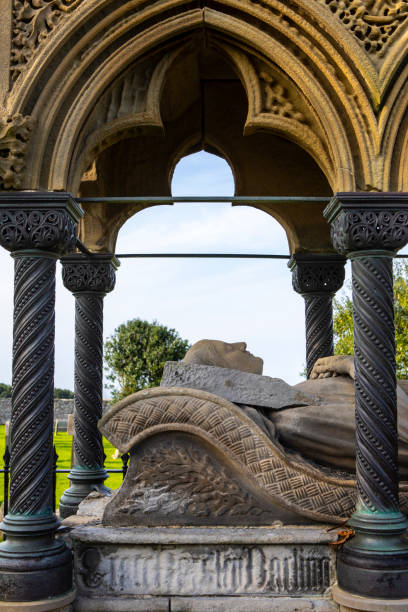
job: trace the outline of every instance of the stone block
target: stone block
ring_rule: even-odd
[[[75,572],[81,610],[97,610],[95,602],[117,597],[137,601],[144,597],[169,598],[174,599],[175,610],[209,610],[208,601],[218,602],[214,610],[228,610],[225,603],[230,595],[235,610],[259,609],[243,606],[255,597],[261,602],[278,600],[282,602],[290,598],[303,598],[308,607],[299,608],[302,612],[310,609],[321,612],[337,609],[325,598],[334,582],[334,554],[328,544],[335,537],[321,528],[160,528],[110,528],[83,526],[72,530],[70,537],[73,547]],[[268,609],[263,602],[260,611]],[[269,606],[268,610],[281,609]],[[293,609],[287,606],[282,611]]]
[[[309,405],[316,400],[298,391],[281,379],[268,377],[226,368],[193,364],[185,364],[177,362],[166,362],[161,383],[162,387],[175,387],[192,388],[207,391],[236,403],[278,410],[287,407]]]

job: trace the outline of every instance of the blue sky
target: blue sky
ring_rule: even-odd
[[[104,337],[110,336],[118,325],[132,318],[157,319],[160,323],[173,328],[192,343],[204,338],[247,342],[249,351],[264,358],[264,374],[282,378],[292,384],[302,380],[299,374],[305,363],[304,301],[293,289],[286,260],[122,259],[115,290],[105,298]],[[289,254],[285,231],[274,219],[261,211],[243,206],[233,207],[229,204],[185,204],[158,206],[142,211],[127,221],[119,235],[116,252],[227,252]],[[172,187],[174,196],[234,195],[233,174],[224,160],[203,151],[182,159],[175,170]],[[62,285],[59,263],[57,273],[56,328],[56,359],[55,386],[73,389],[74,335],[74,298]],[[2,289],[0,296],[2,350],[0,356],[0,382],[11,383],[12,307],[13,263],[8,253],[1,249]]]

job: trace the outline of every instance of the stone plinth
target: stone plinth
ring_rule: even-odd
[[[330,600],[330,591],[335,579],[335,554],[328,544],[337,538],[337,534],[320,527],[178,528],[105,528],[98,526],[81,526],[71,532],[78,597],[74,609],[81,611],[171,610],[188,611],[225,610],[233,606],[233,610],[278,610],[289,612],[312,610],[322,612],[338,610],[337,605]]]

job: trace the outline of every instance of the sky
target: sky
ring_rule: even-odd
[[[246,341],[250,352],[264,359],[264,375],[282,378],[292,385],[301,381],[305,360],[304,299],[292,290],[291,277],[286,260],[122,259],[114,291],[106,296],[104,302],[104,338],[111,336],[120,324],[134,318],[153,320],[177,330],[181,337],[193,343],[203,338],[223,340],[229,342]],[[116,253],[181,252],[290,254],[284,229],[271,216],[250,207],[225,204],[199,204],[185,203],[171,206],[156,206],[140,212],[126,222],[119,234]],[[223,159],[201,151],[182,159],[175,169],[172,190],[174,196],[189,196],[234,195],[234,185],[231,170]],[[60,264],[57,264],[55,387],[73,389],[74,349],[74,298],[62,285]],[[2,290],[0,294],[0,336],[2,344],[0,355],[0,382],[11,384],[13,276],[13,261],[7,252],[1,248]],[[103,397],[110,397],[105,387]]]

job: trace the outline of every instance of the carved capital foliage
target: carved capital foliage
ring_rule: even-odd
[[[63,268],[62,274],[63,278],[64,286],[73,293],[82,292],[87,292],[108,293],[114,289],[116,277],[115,272],[117,267],[115,258],[112,255],[102,256],[95,255],[90,257],[77,256],[67,257],[62,260]]]
[[[383,250],[394,251],[403,247],[408,242],[408,199],[405,193],[339,193],[333,199],[324,212],[325,217],[332,224],[331,233],[334,248],[340,253],[345,254],[355,251],[364,250]]]
[[[11,77],[14,82],[34,55],[38,48],[43,45],[49,35],[60,22],[63,17],[71,12],[80,5],[83,0],[13,0],[13,22],[12,39],[11,62]]]
[[[30,249],[37,249],[61,254],[74,250],[76,242],[76,222],[65,210],[19,208],[15,209],[0,208],[0,245],[10,251],[16,251]]]
[[[393,35],[405,21],[408,15],[408,0],[322,0],[341,21],[348,30],[350,30],[369,54],[383,55],[387,45]]]
[[[384,211],[354,210],[340,213],[333,223],[331,231],[332,240],[334,248],[341,253],[370,249],[384,249],[393,251],[404,246],[408,239],[408,211]]]
[[[292,284],[295,291],[301,294],[318,293],[334,293],[342,287],[345,275],[344,266],[345,262],[345,258],[334,255],[309,255],[299,254],[293,256],[290,265],[292,272]]]
[[[28,144],[33,126],[33,120],[28,116],[24,116],[17,114],[7,118],[0,118],[0,190],[17,190],[23,187],[23,173],[25,166],[25,157]]]

